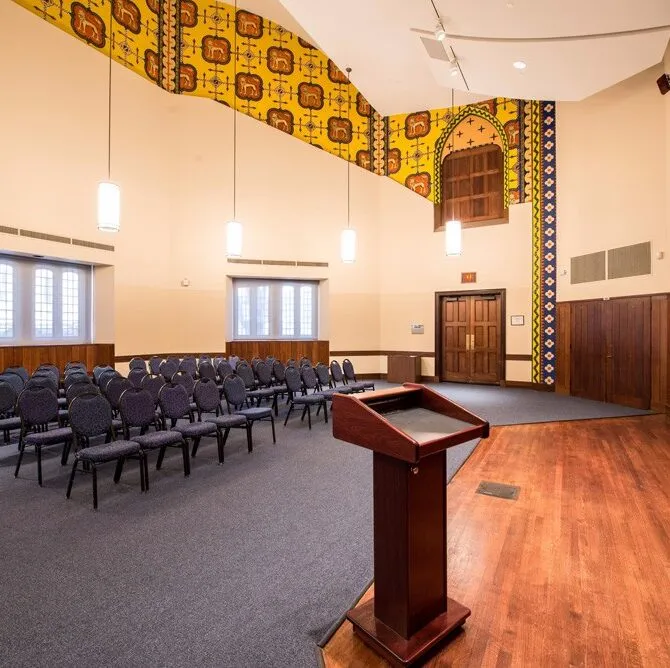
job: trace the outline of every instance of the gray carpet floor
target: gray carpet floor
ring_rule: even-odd
[[[19,479],[14,480],[15,445],[0,446],[0,614],[0,666],[212,666],[236,668],[315,667],[316,644],[372,578],[371,483],[371,452],[333,440],[330,425],[317,420],[311,432],[294,416],[286,429],[277,424],[278,442],[273,446],[268,424],[255,426],[255,451],[248,455],[242,432],[233,432],[226,448],[226,465],[217,467],[215,441],[204,439],[187,480],[183,476],[179,453],[168,454],[161,472],[150,469],[151,491],[141,495],[136,462],[129,462],[120,485],[113,485],[111,466],[99,476],[100,508],[92,511],[90,478],[79,475],[69,502],[64,496],[68,471],[60,466],[58,453],[45,457],[43,489],[37,486],[34,457],[26,454]],[[453,399],[499,425],[517,422],[637,414],[626,409],[523,390],[452,386],[445,391]],[[476,447],[476,440],[449,450],[449,479]]]

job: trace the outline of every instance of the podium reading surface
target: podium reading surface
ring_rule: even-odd
[[[347,615],[359,637],[392,664],[406,666],[417,662],[463,624],[471,610],[447,597],[446,574],[446,449],[469,440],[488,437],[488,423],[425,386],[407,383],[400,388],[352,395],[334,395],[332,415],[334,437],[373,450],[374,546],[375,596],[370,601],[350,610]]]

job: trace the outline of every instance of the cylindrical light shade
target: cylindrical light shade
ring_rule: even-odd
[[[241,223],[234,221],[227,222],[227,232],[226,255],[231,258],[238,258],[242,256],[242,247],[243,231]]]
[[[345,263],[354,263],[356,259],[356,230],[349,228],[342,230],[341,237],[341,260]]]
[[[100,182],[98,188],[98,229],[107,232],[118,232],[120,228],[120,187],[116,184],[109,182]]]
[[[449,220],[445,226],[445,250],[447,256],[456,256],[461,255],[462,247],[462,241],[461,222],[457,220]]]

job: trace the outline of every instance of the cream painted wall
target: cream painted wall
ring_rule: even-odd
[[[532,258],[531,235],[532,213],[530,202],[510,207],[509,224],[481,227],[463,230],[463,254],[459,257],[445,257],[443,234],[433,232],[433,205],[389,179],[379,179],[380,225],[382,229],[379,252],[383,260],[380,266],[380,325],[382,350],[407,350],[433,352],[435,347],[435,292],[465,289],[506,289],[506,322],[507,354],[531,354],[531,286]],[[507,368],[506,378],[510,380],[531,381],[531,362],[520,362]],[[463,286],[460,281],[461,272],[477,271],[477,284]],[[422,357],[422,374],[434,376],[434,359]],[[509,316],[513,314],[525,315],[525,326],[509,327]],[[411,323],[424,324],[424,335],[410,334]]]
[[[558,301],[662,292],[670,290],[670,249],[668,242],[670,203],[668,192],[670,157],[670,95],[661,96],[655,83],[664,68],[661,64],[580,102],[557,104],[557,215]],[[578,255],[648,241],[652,244],[652,275],[570,285],[570,258]],[[662,261],[655,258],[657,251],[664,251],[665,257]]]
[[[112,237],[96,231],[95,214],[97,182],[106,177],[107,143],[107,59],[14,4],[3,2],[0,6],[0,57],[3,79],[3,103],[0,108],[0,223],[116,245],[114,254],[0,234],[1,248],[114,266],[112,271],[95,271],[101,282],[96,291],[114,317],[104,317],[104,304],[96,302],[96,332],[108,335],[113,327],[117,355],[160,352],[217,351],[225,349],[228,275],[270,275],[324,279],[324,294],[321,338],[330,338],[332,349],[378,349],[380,344],[378,246],[379,242],[377,176],[351,166],[351,223],[359,232],[358,262],[344,266],[339,260],[339,234],[346,222],[346,162],[242,115],[238,115],[237,215],[245,226],[244,257],[329,262],[328,268],[270,268],[226,263],[224,252],[224,224],[232,214],[232,110],[207,100],[168,94],[116,64],[113,68],[112,178],[122,186],[122,231]],[[30,34],[40,49],[25,49],[25,34]],[[189,288],[180,287],[183,277],[191,281]]]

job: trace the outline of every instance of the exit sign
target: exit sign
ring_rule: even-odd
[[[464,272],[462,273],[461,274],[461,283],[476,283],[476,272]]]

